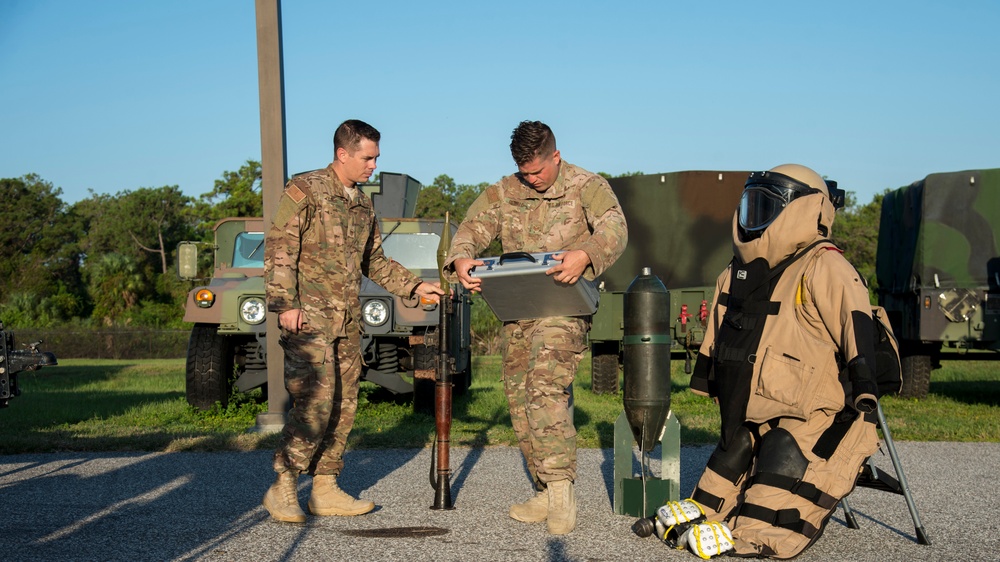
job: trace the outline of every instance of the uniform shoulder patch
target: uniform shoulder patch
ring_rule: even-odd
[[[306,196],[305,192],[304,192],[296,185],[293,183],[286,188],[285,193],[296,203],[300,203]]]
[[[610,209],[620,205],[613,191],[607,181],[598,177],[599,181],[589,181],[584,187],[584,191],[582,194],[582,200],[585,206],[591,210],[595,216],[601,216]]]
[[[466,218],[476,217],[496,207],[501,202],[502,198],[501,188],[495,184],[485,189],[473,202],[466,211]]]
[[[499,185],[495,184],[487,188],[486,191],[487,198],[490,204],[494,204],[500,201],[501,197]]]

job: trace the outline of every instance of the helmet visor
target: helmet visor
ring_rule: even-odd
[[[742,228],[750,232],[761,231],[774,221],[791,199],[789,192],[780,193],[776,191],[781,191],[772,186],[760,185],[758,186],[748,186],[742,193],[739,211],[739,223]]]

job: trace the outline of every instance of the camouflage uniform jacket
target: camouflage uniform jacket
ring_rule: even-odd
[[[452,271],[455,259],[476,257],[495,239],[500,238],[503,252],[550,252],[566,250],[584,250],[592,260],[583,275],[591,281],[611,266],[627,246],[627,224],[615,194],[604,178],[562,160],[556,181],[544,192],[540,193],[523,183],[516,174],[508,176],[486,189],[470,207],[453,240],[445,266]]]
[[[265,280],[268,309],[279,314],[291,309],[302,308],[309,326],[331,338],[346,335],[345,326],[350,319],[361,319],[359,295],[362,274],[393,293],[408,298],[422,281],[404,267],[386,257],[381,246],[381,238],[372,203],[368,197],[359,191],[353,200],[347,197],[344,186],[330,166],[324,169],[306,173],[295,177],[288,183],[278,205],[273,223],[265,242]]]

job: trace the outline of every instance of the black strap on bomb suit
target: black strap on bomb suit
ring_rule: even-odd
[[[745,419],[754,367],[750,357],[758,351],[766,318],[778,314],[781,302],[769,300],[781,273],[820,243],[833,243],[826,239],[820,239],[770,269],[765,258],[759,258],[744,264],[738,257],[734,257],[730,267],[729,291],[719,295],[718,302],[727,307],[717,334],[713,359],[714,385],[718,393],[722,425],[720,445],[725,449]]]
[[[801,519],[799,511],[793,508],[777,510],[770,509],[757,505],[744,503],[739,510],[739,516],[760,520],[773,526],[783,528],[805,536],[811,539],[819,535],[820,529]]]
[[[824,509],[833,509],[838,504],[839,500],[817,488],[814,484],[779,474],[773,473],[758,473],[748,480],[748,487],[757,484],[761,484],[785,490],[805,499]]]

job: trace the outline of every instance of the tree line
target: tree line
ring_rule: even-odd
[[[10,328],[109,327],[188,328],[182,320],[185,300],[192,283],[181,282],[174,271],[177,243],[187,240],[212,242],[212,226],[222,218],[236,216],[262,216],[261,164],[248,159],[237,171],[224,171],[211,190],[197,197],[184,195],[177,185],[119,191],[114,195],[89,192],[89,197],[69,205],[61,199],[62,190],[34,173],[17,178],[0,178],[0,306],[0,320]],[[863,275],[873,283],[878,226],[882,195],[859,207],[850,193],[846,208],[839,213],[834,228],[834,239]],[[473,201],[490,183],[458,184],[448,175],[440,175],[422,189],[416,206],[416,217],[441,218],[447,211],[457,224]],[[641,175],[639,171],[621,175]]]
[[[225,171],[210,191],[198,197],[186,196],[177,185],[120,191],[113,195],[90,192],[89,197],[69,205],[61,199],[62,190],[35,174],[0,179],[0,221],[5,225],[0,236],[0,320],[11,327],[106,327],[110,326],[181,327],[187,287],[174,273],[176,246],[181,240],[210,240],[213,223],[224,216],[261,216],[260,163],[249,159],[237,172]]]

